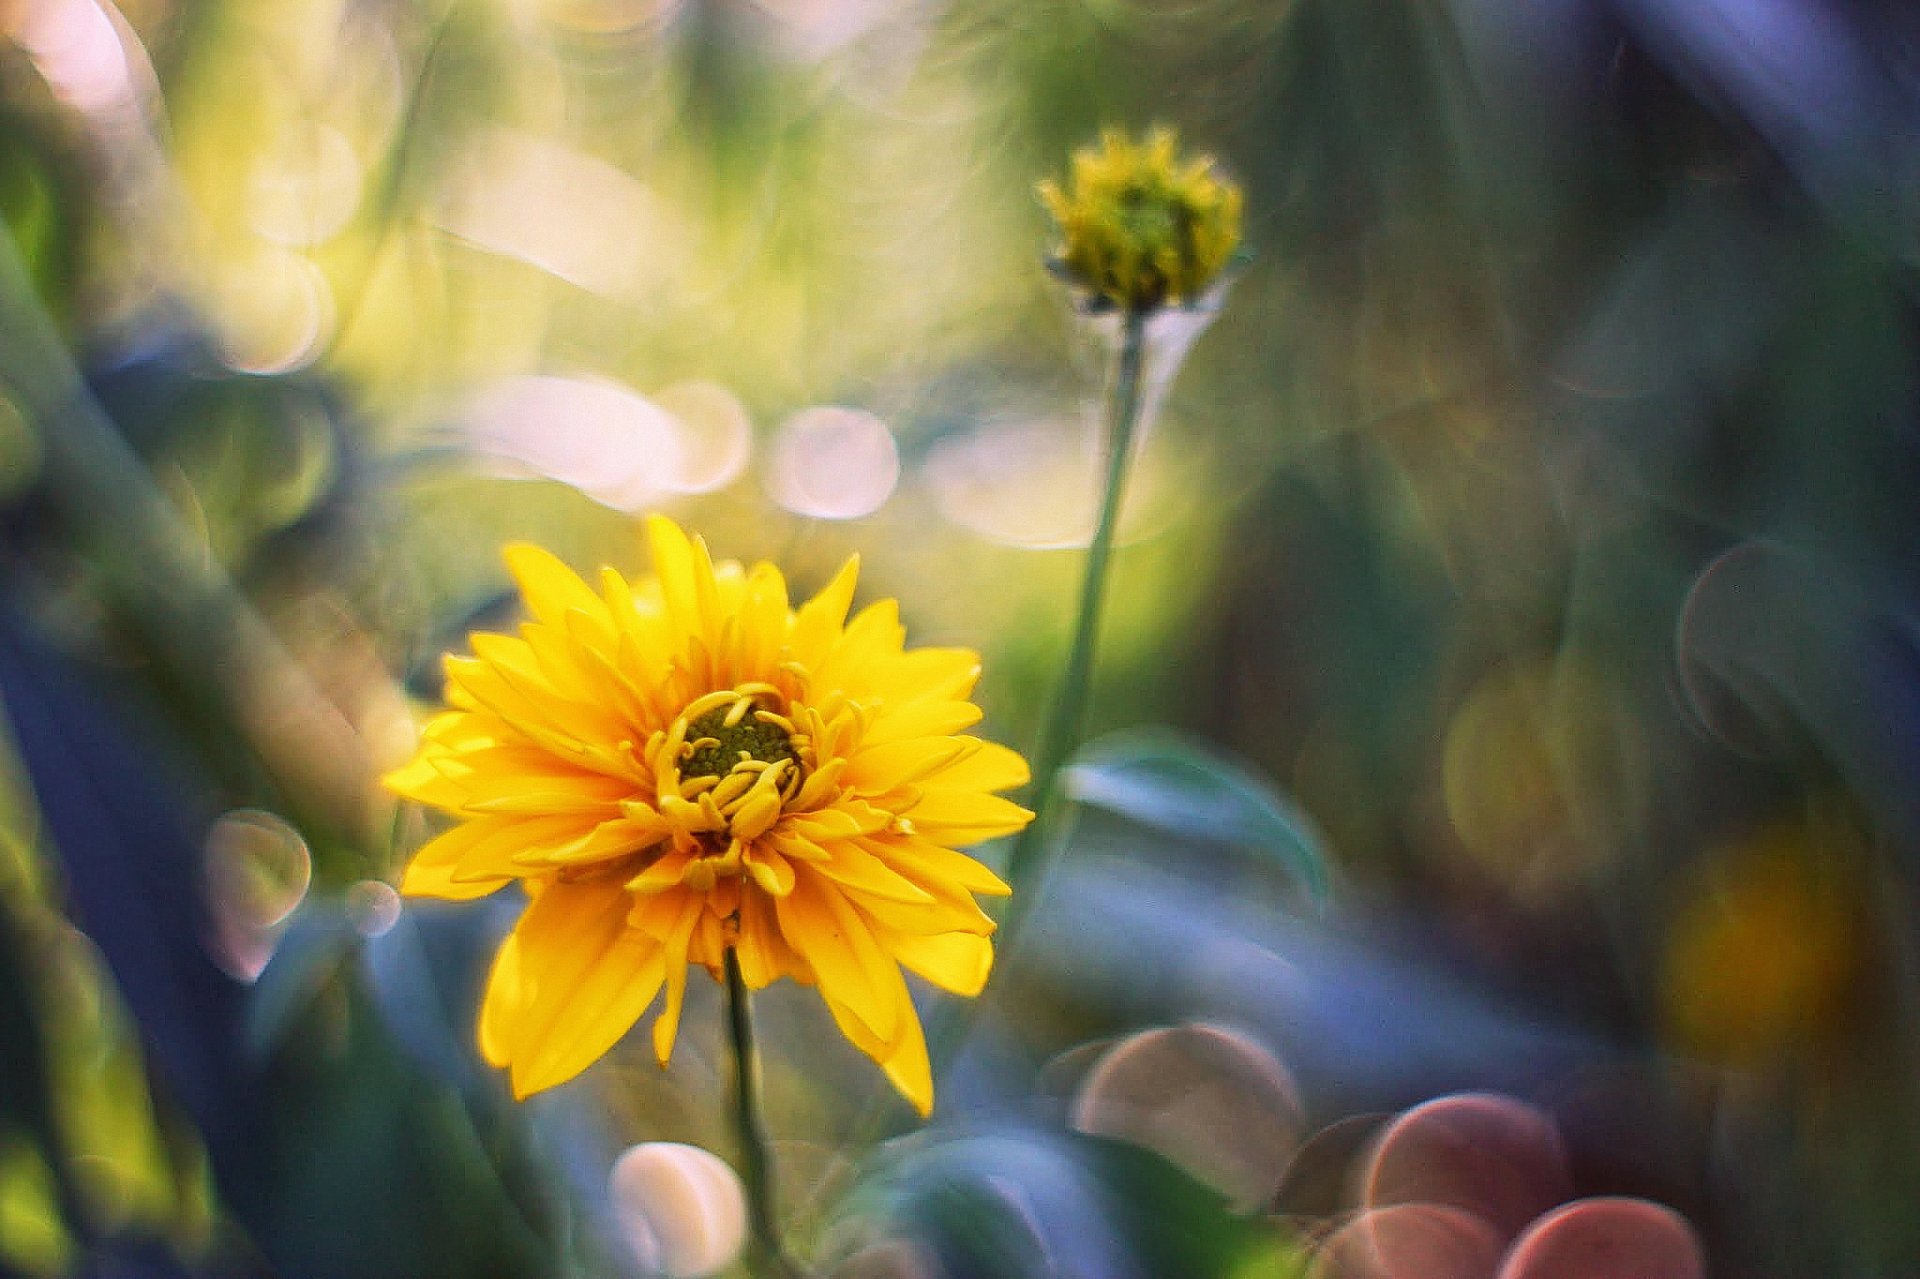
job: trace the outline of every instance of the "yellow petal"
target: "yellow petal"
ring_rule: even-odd
[[[790,611],[785,581],[779,570],[770,564],[761,563],[753,566],[746,578],[736,616],[734,668],[729,675],[733,682],[767,680],[774,676],[789,626]]]
[[[1009,895],[1012,889],[986,866],[972,857],[922,837],[887,835],[862,840],[862,847],[917,884],[945,884],[971,892],[997,896]]]
[[[815,872],[849,889],[857,890],[864,895],[902,902],[919,903],[933,901],[932,897],[915,883],[891,869],[888,865],[851,841],[842,841],[833,846],[828,859],[816,864]]]
[[[765,892],[775,897],[783,897],[791,893],[795,882],[795,872],[791,864],[775,850],[762,846],[756,846],[748,851],[745,857],[745,865],[755,881]]]
[[[410,762],[385,774],[381,780],[384,787],[402,798],[445,810],[457,809],[467,798],[467,790],[450,781],[438,762],[448,757],[446,752],[430,745]]]
[[[883,599],[870,605],[853,618],[826,656],[813,667],[816,687],[822,689],[869,689],[875,673],[899,656],[904,639],[904,630],[899,621],[897,600]]]
[[[689,537],[678,525],[664,516],[655,515],[648,518],[646,528],[654,569],[669,620],[678,639],[717,635],[716,592],[711,563],[703,543]]]
[[[960,648],[920,648],[904,652],[877,671],[874,683],[875,690],[890,703],[903,706],[926,700],[964,700],[971,694],[981,671],[979,654],[973,650]]]
[[[904,814],[918,831],[941,843],[968,844],[1017,832],[1032,820],[1033,813],[1001,797],[967,792],[926,790],[917,804]]]
[[[503,941],[491,965],[478,1025],[478,1039],[483,1058],[497,1068],[506,1068],[512,1061],[514,1036],[524,999],[524,991],[520,981],[519,944],[517,936],[509,934]]]
[[[531,727],[543,727],[561,734],[559,742],[554,744],[551,733],[534,739],[550,748],[557,743],[562,759],[579,752],[581,743],[612,743],[623,735],[624,727],[599,700],[584,700],[561,695],[552,685],[523,640],[481,632],[472,636],[478,668],[464,665],[456,672],[450,661],[448,675],[514,726],[528,732]]]
[[[665,956],[640,935],[628,930],[604,952],[594,968],[587,973],[545,1039],[533,1046],[525,1066],[516,1072],[516,1093],[522,1097],[572,1079],[613,1047],[655,1000],[665,971]]]
[[[854,1012],[822,985],[822,997],[840,1030],[857,1047],[881,1066],[887,1077],[924,1119],[932,1112],[933,1092],[930,1067],[922,1028],[903,979],[894,968],[885,995],[893,1011],[898,1033],[891,1038],[875,1036]]]
[[[532,867],[578,867],[636,854],[662,841],[670,829],[656,812],[637,804],[623,805],[622,816],[603,820],[571,841],[531,847],[513,859],[515,863]]]
[[[525,873],[514,859],[530,847],[538,847],[542,842],[575,837],[581,828],[575,819],[533,820],[491,818],[468,821],[437,836],[420,849],[409,864],[401,886],[402,893],[465,900],[491,892],[512,877]]]
[[[847,786],[867,794],[880,794],[948,768],[980,743],[976,739],[936,738],[920,737],[873,745],[864,745],[853,753],[844,774]]]
[[[793,970],[792,952],[780,935],[771,899],[763,895],[748,893],[742,895],[738,937],[735,947],[739,957],[743,978],[750,989],[760,989]]]
[[[404,895],[435,898],[452,901],[468,901],[489,895],[512,881],[508,878],[474,878],[456,881],[452,876],[450,868],[443,866],[418,866],[410,864],[403,876],[400,890]]]
[[[1002,791],[1027,784],[1031,775],[1027,762],[1019,753],[999,744],[967,738],[961,740],[974,743],[975,749],[959,756],[924,779],[924,790],[928,792],[944,790]]]
[[[504,548],[504,558],[531,612],[543,622],[558,625],[570,608],[604,615],[604,606],[598,596],[563,562],[540,547],[526,543],[515,543]]]
[[[651,939],[626,927],[627,896],[614,885],[552,882],[530,904],[514,930],[518,940],[519,1014],[506,1034],[514,1093],[520,1098],[567,1080],[608,1049],[645,1009],[659,989],[660,951]]]
[[[798,610],[791,626],[789,644],[794,660],[811,669],[824,659],[840,637],[857,584],[860,562],[857,555],[848,560],[830,582]]]
[[[994,953],[990,938],[964,933],[949,933],[932,936],[918,936],[883,928],[875,929],[882,945],[909,969],[938,987],[967,997],[978,996],[992,969]]]
[[[933,1108],[934,1094],[929,1057],[922,1027],[904,983],[897,977],[900,1033],[891,1050],[881,1064],[886,1076],[910,1103],[922,1119],[929,1117]]]
[[[932,700],[907,706],[883,705],[862,737],[862,744],[871,747],[915,738],[947,736],[962,732],[979,722],[983,715],[978,707],[968,702]]]
[[[657,1059],[663,1067],[668,1064],[676,1038],[683,1005],[688,970],[687,953],[689,938],[704,908],[700,898],[690,895],[679,922],[662,948],[666,966],[667,995],[664,1008],[653,1024],[652,1040]]]
[[[631,893],[642,895],[652,895],[664,892],[681,884],[687,867],[693,859],[690,853],[679,851],[669,851],[661,856],[639,874],[628,880],[624,886]]]
[[[915,935],[930,935],[958,931],[987,937],[996,931],[996,924],[981,908],[970,892],[933,877],[905,874],[928,892],[932,900],[924,903],[900,902],[878,897],[864,897],[860,903],[862,911],[877,923]]]
[[[775,901],[776,914],[782,934],[791,946],[810,963],[824,995],[829,992],[880,1040],[891,1041],[897,1027],[897,1010],[888,990],[887,973],[898,971],[875,941],[869,928],[861,921],[835,886],[818,884],[809,874],[800,876],[792,893]]]

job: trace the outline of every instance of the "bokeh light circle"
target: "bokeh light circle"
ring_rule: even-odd
[[[356,931],[365,938],[376,938],[389,932],[399,920],[403,909],[402,899],[392,885],[380,880],[361,880],[349,886],[344,896],[345,911]]]
[[[771,447],[765,484],[772,498],[788,511],[817,518],[840,520],[862,518],[879,509],[893,492],[900,475],[899,457],[891,430],[878,416],[859,409],[823,405],[798,412],[780,425]]]
[[[1331,1218],[1344,1211],[1352,1191],[1354,1168],[1369,1152],[1389,1117],[1381,1113],[1348,1115],[1315,1132],[1296,1149],[1283,1174],[1274,1205],[1280,1212],[1298,1217]]]
[[[1402,1204],[1363,1212],[1335,1231],[1318,1247],[1308,1272],[1310,1279],[1494,1279],[1504,1243],[1496,1229],[1469,1212],[1436,1204]]]
[[[1766,761],[1790,757],[1799,736],[1796,714],[1781,682],[1794,657],[1777,654],[1782,636],[1792,633],[1795,620],[1818,595],[1805,579],[1807,570],[1778,549],[1755,541],[1730,547],[1702,570],[1688,590],[1674,637],[1674,670],[1684,708],[1695,725],[1712,741],[1744,758]]]
[[[707,381],[686,381],[656,391],[652,401],[673,420],[678,438],[678,465],[666,485],[678,493],[697,494],[717,491],[732,483],[746,469],[752,450],[752,419],[738,397],[724,387]]]
[[[270,960],[284,926],[306,896],[312,877],[311,854],[305,841],[291,825],[274,814],[255,809],[232,810],[213,824],[204,844],[203,869],[212,933],[208,946],[216,962],[231,975],[248,982],[256,980]]]
[[[1506,1239],[1571,1194],[1571,1179],[1562,1139],[1552,1118],[1535,1106],[1497,1093],[1467,1093],[1436,1098],[1406,1111],[1382,1133],[1363,1174],[1361,1200],[1367,1208],[1409,1203],[1450,1205],[1485,1220]]]
[[[630,1147],[615,1161],[608,1179],[615,1220],[640,1269],[675,1279],[698,1279],[729,1267],[745,1245],[746,1213],[742,1184],[732,1168],[717,1156],[700,1147],[668,1142],[650,1142]]]
[[[1538,1220],[1515,1242],[1499,1272],[1498,1279],[1706,1279],[1704,1253],[1693,1227],[1675,1211],[1650,1201],[1623,1197],[1586,1199],[1567,1204]]]
[[[477,452],[506,464],[507,470],[564,482],[617,511],[644,509],[670,487],[681,467],[680,434],[674,419],[657,405],[628,388],[606,379],[528,374],[501,380],[474,401],[463,416],[466,439]]]
[[[1145,1030],[1122,1040],[1107,1051],[1080,1087],[1072,1111],[1073,1125],[1083,1131],[1123,1139],[1154,1150],[1225,1193],[1238,1211],[1252,1211],[1271,1203],[1285,1167],[1300,1139],[1302,1120],[1298,1088],[1279,1058],[1259,1042],[1237,1031],[1215,1025],[1193,1024]]]

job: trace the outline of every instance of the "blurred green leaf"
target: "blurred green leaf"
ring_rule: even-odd
[[[11,112],[0,121],[0,218],[17,242],[39,301],[62,328],[69,318],[69,296],[78,276],[80,227],[95,213],[87,204],[88,194],[69,170],[64,171],[41,122]]]
[[[1146,1273],[1156,1275],[1225,1276],[1235,1274],[1245,1258],[1254,1252],[1261,1232],[1256,1219],[1234,1215],[1223,1196],[1159,1154],[1131,1143],[1085,1134],[1073,1134],[1076,1157],[1092,1171],[1118,1209],[1116,1218],[1126,1223],[1130,1245]]]
[[[32,997],[28,966],[31,942],[10,908],[0,903],[0,1135],[15,1128],[31,1136],[37,1146],[57,1150],[59,1138],[49,1100],[50,1085],[46,1067],[46,1035]]]
[[[1225,1198],[1155,1152],[1107,1138],[1055,1129],[1000,1127],[903,1142],[848,1205],[867,1222],[852,1233],[904,1234],[930,1248],[947,1274],[1013,1279],[1056,1274],[1096,1274],[1124,1279],[1163,1276],[1202,1279],[1238,1275],[1248,1257],[1270,1250],[1272,1230],[1257,1218],[1234,1215]]]
[[[1285,868],[1304,884],[1316,902],[1325,902],[1330,888],[1324,840],[1307,814],[1276,791],[1269,782],[1232,757],[1196,739],[1164,729],[1129,730],[1106,736],[1086,746],[1064,775],[1064,792],[1077,803],[1113,812],[1143,826],[1185,839],[1195,838],[1240,849]]]

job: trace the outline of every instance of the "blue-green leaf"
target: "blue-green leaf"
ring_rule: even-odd
[[[1210,745],[1169,729],[1125,730],[1088,743],[1063,775],[1064,793],[1078,804],[1107,810],[1147,827],[1181,837],[1231,846],[1276,862],[1300,879],[1316,901],[1324,901],[1330,886],[1324,838],[1308,815],[1240,761]]]

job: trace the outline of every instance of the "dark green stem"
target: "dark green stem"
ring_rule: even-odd
[[[1031,908],[1053,852],[1061,807],[1057,794],[1059,774],[1078,745],[1085,726],[1109,566],[1140,414],[1147,311],[1136,308],[1125,311],[1116,369],[1110,396],[1105,480],[1099,519],[1084,568],[1075,627],[1062,682],[1036,748],[1031,803],[1037,816],[1019,835],[1010,854],[1008,879],[1014,893],[999,933],[1002,950],[1010,950]]]
[[[735,1065],[733,1107],[742,1179],[746,1196],[749,1234],[746,1255],[748,1269],[759,1279],[800,1279],[802,1272],[781,1252],[773,1199],[770,1151],[758,1107],[759,1080],[748,992],[735,949],[727,948],[724,961],[728,1024]]]

